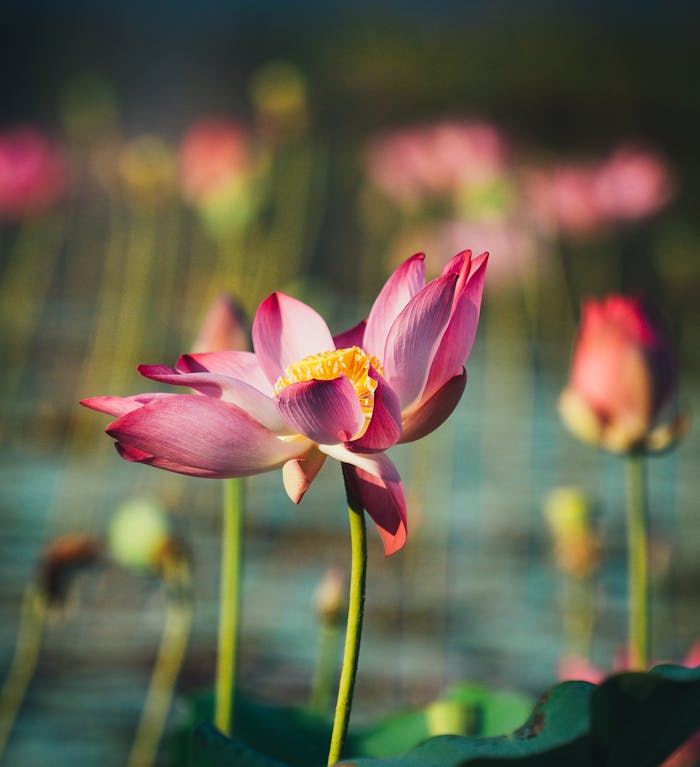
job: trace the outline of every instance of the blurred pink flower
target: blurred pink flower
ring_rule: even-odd
[[[63,153],[42,134],[34,128],[14,128],[0,134],[0,216],[15,219],[42,213],[53,205],[64,190],[67,182],[68,172],[67,166]]]
[[[642,446],[652,432],[664,408],[675,399],[678,381],[678,364],[673,347],[663,327],[647,305],[641,299],[612,295],[600,302],[592,299],[585,302],[571,367],[569,382],[560,400],[560,412],[566,424],[576,436],[615,451],[625,452]]]
[[[608,159],[588,162],[563,162],[548,168],[529,168],[523,172],[524,194],[534,219],[547,230],[576,236],[589,235],[621,222],[639,220],[654,214],[669,202],[674,193],[674,184],[670,170],[662,158],[652,153],[622,145]]]
[[[476,122],[443,121],[433,124],[404,128],[383,135],[371,143],[366,154],[366,168],[371,181],[390,198],[401,204],[413,205],[428,195],[452,195],[465,186],[489,183],[503,172],[507,153],[504,139],[494,127],[486,123]]]
[[[461,252],[447,264],[441,276],[426,285],[423,254],[408,259],[392,274],[375,301],[366,321],[333,338],[323,318],[307,305],[282,293],[272,293],[258,308],[252,330],[254,352],[230,351],[183,355],[174,366],[139,366],[139,372],[151,380],[193,388],[198,394],[151,393],[127,397],[95,397],[81,404],[117,417],[107,428],[123,458],[184,474],[214,478],[247,476],[283,467],[284,486],[293,502],[299,502],[328,456],[341,461],[347,485],[378,526],[387,556],[402,547],[406,538],[406,507],[400,475],[384,451],[398,442],[415,440],[433,431],[450,415],[460,398],[466,384],[465,364],[475,339],[488,254],[472,260],[470,251]]]
[[[645,218],[657,212],[670,201],[674,193],[674,185],[669,168],[662,158],[650,152],[638,150],[631,147],[621,147],[601,166],[597,174],[596,183],[597,199],[602,215],[613,221],[630,221]]]
[[[201,120],[193,125],[182,140],[179,153],[180,176],[184,196],[195,205],[214,195],[227,191],[232,184],[240,183],[241,178],[247,176],[250,170],[251,152],[250,138],[246,130],[239,124],[225,118],[209,117]]]
[[[240,304],[229,294],[222,294],[211,306],[205,317],[198,337],[193,346],[193,352],[248,351],[250,346],[248,339],[249,331],[248,321],[244,311]]]
[[[582,164],[563,163],[549,169],[531,169],[524,172],[524,192],[526,200],[526,208],[530,210],[535,220],[547,230],[566,234],[581,235],[590,234],[602,228],[606,222],[598,203],[597,194],[597,172],[594,166]]]

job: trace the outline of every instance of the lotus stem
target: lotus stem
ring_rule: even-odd
[[[348,503],[351,543],[351,568],[347,623],[345,645],[328,761],[329,766],[336,764],[340,757],[346,739],[352,704],[354,686],[358,663],[364,608],[367,560],[366,533],[364,510],[356,502],[351,493],[348,493]]]
[[[220,585],[220,603],[214,725],[224,734],[230,736],[232,729],[232,715],[235,686],[236,659],[240,602],[241,541],[243,503],[243,485],[241,479],[226,479],[224,483],[221,580]]]
[[[164,577],[173,586],[173,593],[168,595],[164,628],[137,732],[126,767],[151,767],[155,761],[159,744],[171,705],[177,680],[185,654],[192,622],[192,605],[189,590],[189,567],[185,559],[180,559]]]
[[[32,584],[26,588],[21,609],[20,622],[17,636],[15,652],[7,677],[0,691],[0,759],[1,759],[18,713],[37,664],[42,639],[47,607],[46,596]]]
[[[649,655],[649,598],[648,575],[648,531],[645,460],[642,455],[632,454],[627,459],[627,533],[628,555],[628,598],[629,602],[628,627],[628,660],[630,669],[646,669]]]

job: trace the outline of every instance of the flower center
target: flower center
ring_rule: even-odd
[[[357,439],[366,431],[372,416],[374,404],[374,394],[378,382],[368,374],[372,366],[378,373],[383,373],[381,363],[375,357],[371,357],[359,347],[355,346],[349,348],[334,350],[308,356],[288,366],[285,370],[285,376],[279,378],[273,387],[275,395],[291,384],[304,381],[317,380],[332,380],[344,375],[348,378],[356,391],[365,420],[363,427],[352,439]]]

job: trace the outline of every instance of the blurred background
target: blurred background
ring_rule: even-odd
[[[24,594],[51,539],[71,531],[107,540],[114,513],[137,498],[161,508],[192,561],[194,620],[168,731],[188,719],[187,696],[211,686],[214,674],[221,492],[220,483],[189,479],[123,463],[102,430],[108,420],[78,407],[79,398],[154,390],[135,370],[138,363],[169,364],[194,346],[208,308],[222,291],[234,293],[250,316],[267,293],[280,288],[312,304],[337,332],[365,317],[382,282],[402,259],[425,250],[431,277],[462,248],[491,251],[481,322],[464,397],[450,421],[422,442],[393,449],[409,498],[409,543],[401,553],[384,561],[376,535],[371,541],[366,622],[354,712],[359,722],[402,706],[424,704],[461,679],[536,695],[556,679],[562,656],[575,652],[610,670],[625,637],[624,477],[621,461],[574,442],[558,421],[555,402],[565,384],[581,298],[616,291],[643,293],[659,308],[679,349],[682,407],[698,412],[700,360],[700,94],[695,81],[700,12],[695,4],[639,2],[286,2],[54,3],[9,0],[0,7],[3,92],[0,108],[0,312],[2,316],[0,559],[0,680],[11,665]],[[5,764],[124,765],[162,630],[167,595],[161,580],[147,569],[128,570],[110,559],[77,573],[50,611],[34,677],[7,747]],[[287,500],[279,472],[247,480],[240,684],[264,700],[302,704],[307,700],[318,634],[313,595],[329,567],[347,564],[346,516],[339,468],[328,464],[298,509]],[[680,661],[700,633],[699,434],[693,427],[680,449],[650,461],[654,658]],[[561,544],[562,517],[577,519],[573,552]]]

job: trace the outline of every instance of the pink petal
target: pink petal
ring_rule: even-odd
[[[278,408],[287,422],[291,424],[297,431],[315,442],[333,444],[351,439],[361,428],[364,422],[364,417],[358,397],[352,384],[346,376],[341,376],[331,380],[314,380],[297,382],[287,386],[279,392],[276,398]]]
[[[137,449],[128,445],[116,442],[115,447],[120,455],[125,461],[140,463],[173,472],[204,478],[210,478],[217,479],[222,478],[222,475],[205,469],[201,469],[162,459],[157,458],[149,453]]]
[[[472,270],[461,292],[456,298],[450,320],[436,350],[422,397],[429,398],[449,380],[459,373],[469,357],[477,332],[488,254],[484,254],[472,262]],[[460,281],[458,277],[457,290],[460,286]]]
[[[460,274],[463,270],[466,260],[467,267],[466,272],[469,273],[469,265],[471,261],[472,251],[467,249],[460,252],[448,261],[443,269],[442,274],[444,276],[451,274]]]
[[[363,348],[363,341],[367,320],[363,320],[353,327],[333,337],[334,342],[337,349],[343,349],[355,346]]]
[[[255,317],[252,330],[253,344],[258,360],[270,383],[274,385],[278,378],[284,374],[284,369],[289,365],[313,354],[336,349],[329,330],[323,318],[314,310],[302,302],[282,293],[277,292],[272,294],[260,304]]]
[[[387,340],[384,363],[384,376],[398,395],[403,410],[411,405],[423,391],[437,346],[450,319],[454,288],[458,278],[456,274],[435,279],[424,287],[408,304],[399,315],[392,326]]]
[[[423,437],[430,433],[440,426],[454,410],[460,399],[466,385],[466,372],[463,368],[461,373],[449,380],[428,399],[422,402],[408,414],[404,412],[403,421],[403,435],[400,442],[404,443],[414,441]]]
[[[298,458],[287,461],[282,468],[284,486],[288,495],[293,502],[298,504],[317,475],[326,459],[326,455],[321,452],[317,448],[313,447],[303,455]]]
[[[377,526],[384,545],[384,556],[388,557],[398,551],[406,542],[406,503],[399,473],[389,458],[383,453],[372,455],[351,452],[341,445],[319,445],[319,450],[342,462],[345,480],[349,489]]]
[[[385,284],[374,302],[369,315],[364,335],[363,348],[371,355],[375,355],[383,364],[387,338],[390,330],[399,313],[406,307],[409,302],[425,285],[425,254],[419,253],[406,260],[394,271]]]
[[[348,443],[347,447],[352,450],[357,450],[365,453],[382,452],[398,442],[402,433],[402,420],[400,404],[397,395],[380,375],[371,367],[370,375],[378,384],[374,394],[374,406],[371,420],[365,433],[358,439]]]
[[[183,373],[208,372],[229,376],[246,382],[264,393],[273,394],[272,386],[265,375],[255,355],[249,352],[231,351],[218,352],[190,354],[182,355],[174,367],[177,371]]]
[[[248,476],[277,468],[286,461],[303,453],[310,445],[303,439],[281,440],[237,406],[210,397],[182,394],[156,400],[121,417],[107,428],[107,433],[123,446],[152,455],[161,465],[189,467],[206,472],[211,476],[226,477]]]
[[[148,403],[156,399],[171,397],[178,395],[167,393],[147,393],[127,397],[109,396],[100,396],[81,400],[80,404],[88,408],[114,416],[119,417],[139,408]]]
[[[189,387],[205,395],[216,398],[237,406],[253,416],[259,423],[279,435],[288,435],[294,432],[280,415],[274,399],[245,382],[229,376],[209,372],[179,373],[166,366],[154,366],[142,365],[138,367],[138,372],[149,379],[173,385]]]

